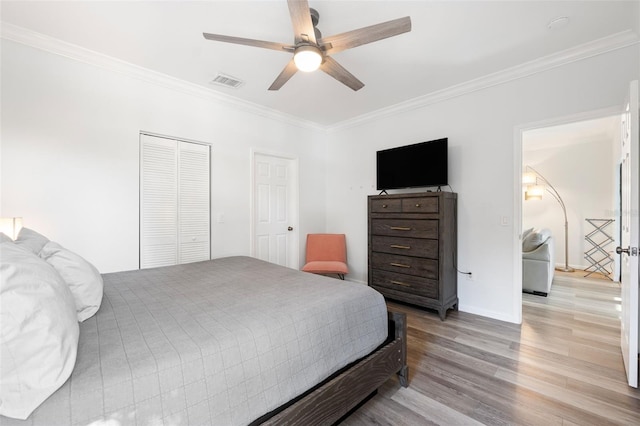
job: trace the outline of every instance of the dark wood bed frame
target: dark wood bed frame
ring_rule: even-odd
[[[330,425],[336,423],[355,408],[394,374],[398,374],[400,385],[408,387],[408,375],[406,341],[406,314],[388,311],[389,334],[386,342],[369,355],[350,365],[300,397],[283,407],[256,420],[251,424],[274,425]]]

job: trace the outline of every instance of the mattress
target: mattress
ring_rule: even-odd
[[[300,395],[343,367],[368,354],[385,341],[387,334],[387,313],[383,296],[367,286],[301,272],[247,257],[229,257],[204,262],[141,270],[104,274],[104,295],[101,307],[95,316],[80,324],[80,338],[76,365],[70,379],[24,421],[0,417],[1,425],[169,425],[245,425]]]

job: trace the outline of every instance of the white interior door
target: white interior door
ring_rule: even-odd
[[[620,260],[621,270],[621,348],[629,385],[638,388],[638,288],[639,284],[638,267],[638,251],[640,227],[640,222],[638,217],[640,189],[639,169],[640,157],[640,145],[638,129],[640,125],[638,111],[638,81],[633,81],[630,86],[630,91],[625,112],[622,117],[621,160],[621,245],[615,250],[622,256]]]
[[[297,204],[297,169],[295,160],[281,157],[255,153],[254,158],[253,220],[254,224],[253,247],[253,255],[260,259],[281,265],[297,269],[298,265],[297,222],[298,213]]]

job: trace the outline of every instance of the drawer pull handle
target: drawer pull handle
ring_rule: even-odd
[[[403,268],[409,268],[412,266],[408,265],[407,265],[399,263],[390,263],[391,266]]]
[[[393,284],[407,287],[411,287],[411,285],[403,282],[392,280],[391,279],[391,284]]]
[[[400,249],[404,249],[409,250],[412,248],[410,246],[406,246],[400,245],[392,244],[391,243],[390,248]]]
[[[421,206],[420,203],[418,203],[414,206],[417,207],[419,208]]]
[[[382,205],[383,208],[387,208],[387,205],[385,204]]]
[[[391,226],[390,229],[393,230],[405,231],[409,231],[412,229],[409,227],[405,227]]]

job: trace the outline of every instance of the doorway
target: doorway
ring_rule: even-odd
[[[618,257],[614,254],[619,238],[619,188],[620,114],[615,114],[584,120],[574,121],[526,130],[522,135],[522,170],[536,176],[538,187],[530,185],[523,188],[524,194],[522,205],[522,229],[548,229],[553,237],[555,248],[553,263],[555,267],[565,269],[576,269],[581,276],[598,277],[613,280],[618,276]],[[541,192],[534,197],[530,196],[534,188]]]
[[[526,133],[536,130],[548,128],[597,119],[605,117],[620,116],[621,109],[613,107],[578,114],[519,125],[514,128],[514,187],[514,208],[513,215],[514,219],[513,244],[513,278],[514,286],[513,311],[515,315],[515,322],[522,323],[522,280],[523,276],[522,257],[522,237],[524,229],[523,224],[523,208],[524,200],[523,177],[523,140]],[[562,210],[557,207],[559,217],[558,221],[562,221]]]

